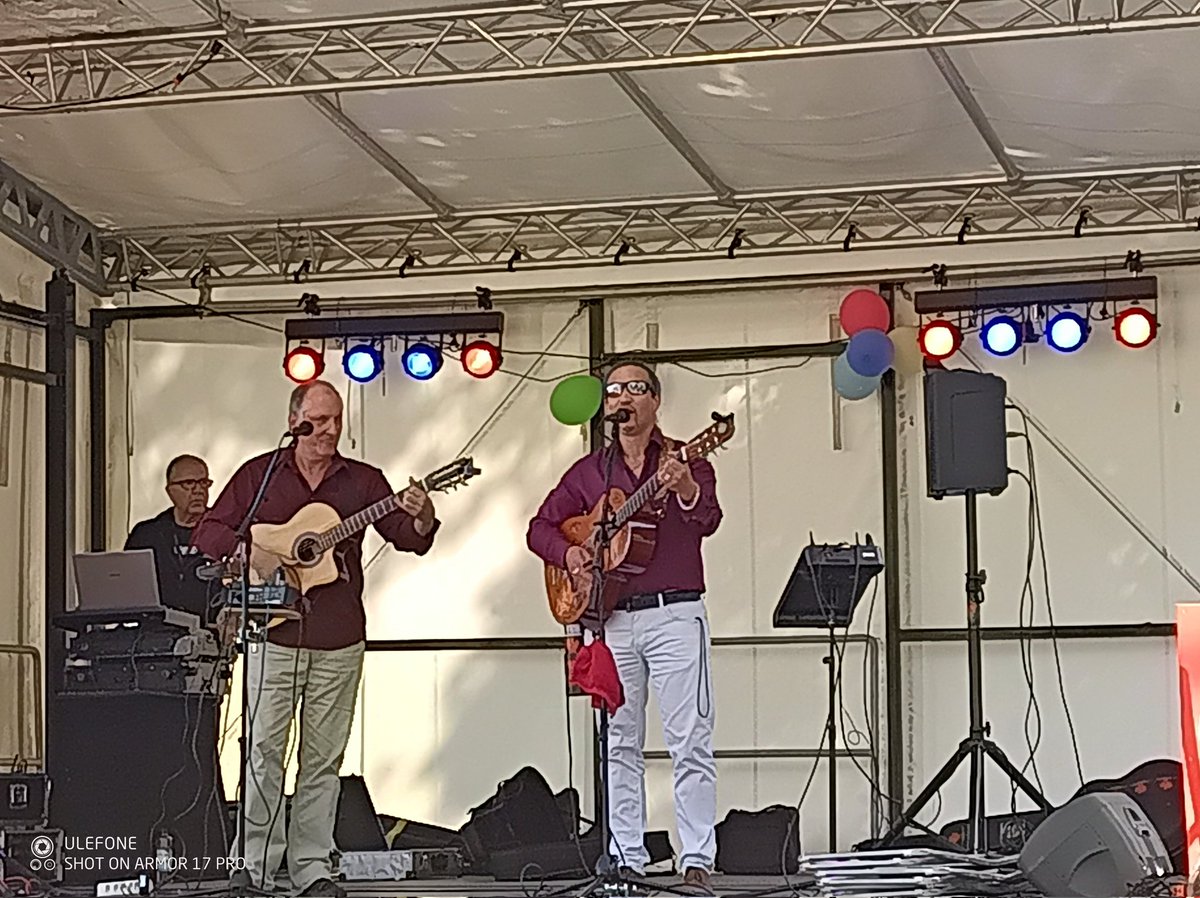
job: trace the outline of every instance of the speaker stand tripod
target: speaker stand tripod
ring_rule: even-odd
[[[967,564],[966,581],[968,670],[969,686],[970,724],[969,735],[909,806],[895,821],[879,843],[885,846],[894,842],[946,783],[965,759],[970,759],[968,851],[979,854],[986,853],[987,847],[984,776],[985,759],[990,757],[1012,783],[1048,814],[1055,809],[1040,792],[1017,768],[998,745],[989,739],[991,726],[984,721],[983,706],[980,606],[984,600],[983,588],[987,573],[979,568],[976,502],[976,491],[965,492]]]

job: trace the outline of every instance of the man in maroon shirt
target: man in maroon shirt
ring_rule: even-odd
[[[620,866],[641,874],[649,858],[644,845],[645,815],[644,750],[647,685],[653,688],[659,703],[666,744],[673,758],[675,806],[685,884],[704,894],[711,894],[710,873],[715,857],[716,774],[712,745],[714,719],[708,623],[703,598],[705,587],[700,542],[716,530],[723,516],[716,496],[714,467],[699,458],[686,464],[664,450],[665,439],[656,422],[662,391],[654,370],[640,364],[623,364],[608,372],[605,383],[605,412],[628,411],[629,419],[620,425],[618,444],[590,454],[571,467],[543,503],[528,529],[528,546],[546,562],[563,568],[583,587],[589,582],[590,558],[583,548],[570,545],[559,529],[564,520],[589,511],[603,497],[608,453],[614,452],[611,484],[629,494],[657,472],[663,488],[654,555],[644,571],[624,584],[620,599],[602,629],[616,662],[626,701],[611,718],[607,773],[613,852]]]
[[[244,792],[246,827],[244,867],[231,877],[231,887],[241,893],[253,888],[270,891],[286,846],[290,881],[300,895],[343,898],[345,891],[333,881],[331,854],[341,765],[351,728],[365,645],[362,552],[362,531],[334,547],[341,577],[334,582],[310,589],[302,602],[302,618],[270,628],[266,644],[250,646],[246,663],[253,727]],[[254,522],[285,523],[306,504],[317,502],[331,506],[344,519],[394,492],[380,469],[341,456],[337,450],[342,427],[343,402],[333,385],[315,380],[294,389],[289,407],[289,430],[306,420],[314,429],[282,453]],[[238,470],[193,533],[192,544],[214,559],[234,553],[237,530],[252,504],[269,464],[270,453],[249,460]],[[376,530],[397,549],[422,555],[429,551],[439,526],[430,498],[414,483],[401,493],[400,509],[375,522]],[[298,771],[286,834],[283,807],[284,754],[297,704],[301,701]]]

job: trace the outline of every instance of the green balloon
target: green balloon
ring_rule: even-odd
[[[594,376],[581,374],[564,379],[555,386],[550,399],[550,409],[555,419],[564,425],[577,426],[586,423],[598,412],[602,404],[603,386],[602,382]]]

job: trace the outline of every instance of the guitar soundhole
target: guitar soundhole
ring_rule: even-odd
[[[296,544],[295,554],[298,561],[303,564],[312,564],[316,562],[319,556],[315,539],[311,537],[302,537]]]

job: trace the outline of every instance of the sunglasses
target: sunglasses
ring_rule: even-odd
[[[209,479],[181,479],[183,480],[171,481],[168,485],[178,486],[188,491],[194,490],[198,487],[205,489],[209,489],[213,485],[213,481]]]
[[[632,395],[638,396],[653,392],[651,385],[648,381],[642,380],[635,380],[627,382],[610,382],[605,385],[605,391],[607,396],[612,397],[619,397],[625,389]]]

